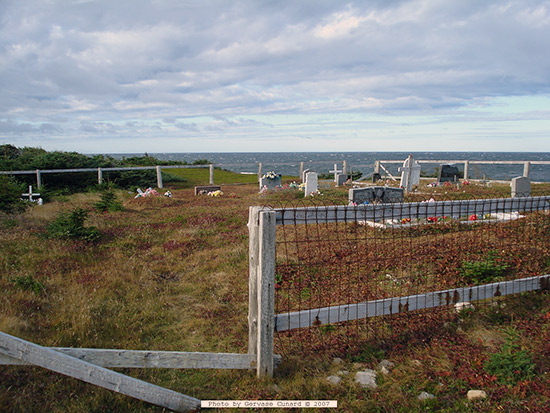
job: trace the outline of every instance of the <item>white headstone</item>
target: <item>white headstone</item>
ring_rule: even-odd
[[[407,191],[411,191],[413,186],[419,185],[420,181],[420,177],[421,167],[418,161],[413,160],[412,156],[403,161],[403,166],[398,170],[402,173],[401,176],[401,187]],[[412,168],[409,164],[412,159]],[[408,180],[410,176],[410,181]]]
[[[530,178],[521,176],[512,179],[511,184],[511,197],[527,197],[531,196],[531,182]]]
[[[306,174],[305,189],[305,197],[309,196],[313,193],[315,194],[317,193],[318,185],[318,174],[315,172],[309,172]]]
[[[343,172],[342,170],[338,170],[337,165],[338,164],[334,164],[334,168],[333,170],[329,170],[329,173],[332,173],[334,176],[334,181],[337,182],[337,177],[338,173],[342,173]]]
[[[310,169],[307,169],[303,170],[301,178],[301,179],[304,184],[306,181],[306,175],[309,171],[310,173]]]

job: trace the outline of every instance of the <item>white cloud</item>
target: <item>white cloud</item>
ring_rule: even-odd
[[[104,134],[112,134],[113,148],[141,133],[144,142],[171,141],[183,136],[216,140],[221,146],[242,151],[244,143],[223,145],[223,141],[256,142],[293,136],[326,142],[333,140],[335,149],[348,140],[347,134],[372,134],[371,122],[384,116],[375,133],[393,137],[395,129],[406,135],[401,118],[423,120],[416,125],[447,125],[447,130],[466,117],[472,122],[493,122],[497,132],[511,133],[503,119],[519,122],[528,117],[540,129],[528,128],[537,143],[544,130],[548,107],[538,98],[550,96],[550,56],[547,51],[550,34],[550,7],[543,0],[473,1],[446,2],[441,0],[320,2],[314,0],[271,2],[210,0],[206,1],[90,1],[84,2],[5,0],[0,8],[0,142],[8,142],[16,137],[34,142],[42,140],[47,148],[49,138],[57,149],[65,140],[74,150],[83,132],[89,149],[97,138],[102,150],[109,151]],[[514,104],[513,110],[491,105],[491,116],[480,108],[479,103],[523,96],[538,103],[527,111]],[[355,123],[353,131],[348,126],[349,116],[370,120]],[[324,118],[330,119],[330,134],[323,123]],[[292,121],[279,121],[283,115]]]

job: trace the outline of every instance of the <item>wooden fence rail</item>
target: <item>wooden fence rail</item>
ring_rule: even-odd
[[[209,168],[209,183],[214,185],[214,177],[213,173],[214,169],[214,165],[210,164],[211,165],[161,165],[153,166],[131,167],[118,167],[96,168],[57,169],[43,170],[38,169],[34,170],[6,171],[0,171],[0,175],[13,175],[36,174],[37,187],[40,188],[42,185],[42,174],[49,173],[67,173],[90,172],[97,172],[98,180],[98,184],[103,183],[103,172],[116,171],[143,170],[156,170],[157,178],[157,188],[163,188],[163,184],[161,171],[162,169],[197,168]]]
[[[0,331],[0,353],[6,356],[62,374],[144,401],[177,411],[190,411],[197,410],[200,406],[200,400],[113,371],[77,358],[18,338],[4,333]]]

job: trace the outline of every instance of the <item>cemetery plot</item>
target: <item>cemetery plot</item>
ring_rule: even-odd
[[[397,221],[379,228],[352,222],[319,219],[317,224],[299,225],[283,225],[277,229],[277,256],[275,272],[275,314],[281,314],[277,328],[285,329],[283,320],[291,313],[307,310],[307,329],[281,332],[276,343],[277,351],[284,352],[290,348],[330,348],[348,341],[350,337],[358,334],[367,337],[388,327],[377,322],[398,311],[380,312],[378,319],[358,319],[352,323],[341,323],[345,316],[334,317],[335,311],[340,313],[358,311],[357,304],[384,301],[396,297],[409,297],[431,292],[469,287],[515,279],[521,279],[550,273],[550,217],[547,212],[492,212],[477,212],[481,219],[444,219],[433,222],[424,217],[412,218],[407,222]],[[441,310],[432,310],[428,314],[424,310],[404,315],[425,320]],[[324,311],[331,315],[328,320],[323,318]],[[413,307],[401,309],[412,311]]]

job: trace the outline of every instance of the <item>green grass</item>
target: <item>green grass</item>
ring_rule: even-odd
[[[210,174],[208,166],[205,168],[184,168],[164,169],[162,170],[168,173],[183,178],[187,181],[182,187],[191,187],[197,185],[204,185],[209,183]],[[257,175],[255,174],[241,174],[214,167],[214,182],[217,184],[253,184],[258,182]],[[295,180],[299,178],[290,176],[283,176],[283,180]]]

